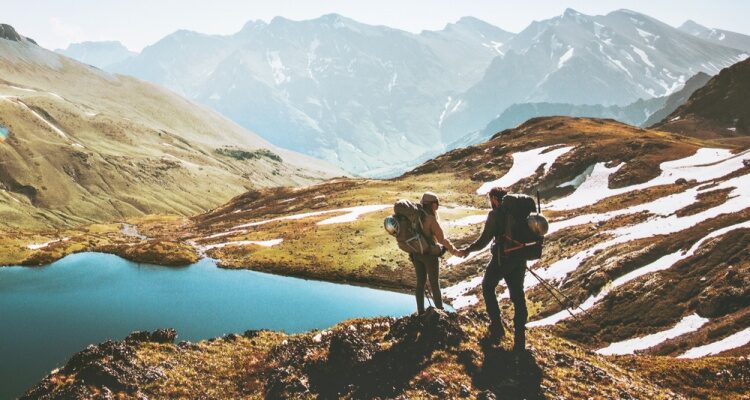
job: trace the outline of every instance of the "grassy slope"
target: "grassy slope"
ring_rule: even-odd
[[[208,109],[190,102],[162,88],[128,77],[111,75],[26,43],[0,41],[0,72],[0,124],[11,132],[0,144],[0,226],[32,228],[78,226],[95,222],[104,222],[152,213],[193,215],[225,202],[235,195],[256,187],[307,184],[341,174],[337,169],[300,155],[278,149]],[[265,147],[280,156],[240,160],[215,151],[229,146],[246,152]]]

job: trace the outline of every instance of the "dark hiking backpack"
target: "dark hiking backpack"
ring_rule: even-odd
[[[537,211],[537,205],[535,201],[532,197],[520,194],[506,194],[502,200],[501,207],[504,212],[505,217],[504,228],[504,241],[503,250],[506,256],[517,256],[527,260],[535,260],[540,259],[543,245],[543,237],[538,235],[531,230],[527,221],[529,216]]]
[[[399,248],[404,251],[411,254],[428,254],[439,253],[440,249],[424,236],[422,229],[423,223],[426,213],[421,204],[416,203],[406,200],[399,200],[394,205],[394,214],[392,217],[396,219],[398,228],[395,236]]]

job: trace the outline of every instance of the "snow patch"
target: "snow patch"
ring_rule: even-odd
[[[701,317],[696,314],[692,314],[681,319],[674,327],[657,333],[613,343],[606,347],[595,351],[599,354],[606,355],[617,355],[632,354],[637,350],[641,350],[653,347],[665,341],[697,330],[710,320]]]
[[[494,181],[484,183],[476,192],[480,195],[485,195],[494,187],[508,187],[513,185],[522,179],[532,176],[540,166],[544,165],[544,174],[546,174],[557,159],[559,157],[570,151],[574,147],[568,146],[559,148],[546,152],[551,146],[547,146],[522,152],[512,153],[513,164],[510,170],[502,177]]]
[[[718,341],[691,349],[677,357],[680,358],[696,358],[718,354],[722,352],[746,345],[746,344],[750,343],[750,327],[738,332]]]
[[[289,82],[291,78],[287,74],[287,69],[284,65],[281,59],[278,51],[268,51],[266,54],[267,61],[271,69],[273,76],[274,81],[276,85],[283,84],[281,83]]]
[[[570,186],[574,187],[576,189],[580,187],[592,173],[595,165],[590,165],[592,166],[587,167],[583,172],[571,180],[558,185],[559,188]]]
[[[326,225],[356,221],[362,215],[368,213],[382,210],[391,207],[391,205],[366,205],[364,206],[359,206],[337,209],[320,211],[304,213],[247,223],[235,226],[231,229],[236,230],[245,228],[258,226],[277,221],[296,220],[333,213],[345,213],[345,214],[318,222],[318,225]]]
[[[254,241],[250,240],[238,241],[227,242],[202,246],[201,248],[204,252],[213,249],[217,248],[221,248],[231,246],[237,246],[256,245],[264,247],[271,247],[279,244],[283,242],[283,239],[271,239],[273,240],[259,241]]]
[[[451,304],[456,310],[476,303],[478,300],[475,295],[467,295],[468,292],[481,285],[484,276],[478,276],[443,289],[442,293],[445,298],[453,299]]]
[[[368,205],[364,206],[358,206],[339,210],[341,211],[345,211],[348,213],[346,214],[326,219],[322,221],[318,222],[318,225],[326,225],[342,223],[353,222],[357,220],[360,216],[364,214],[383,210],[391,207],[391,205]]]
[[[50,245],[55,243],[62,242],[69,240],[69,237],[64,237],[64,238],[53,240],[47,242],[34,244],[30,244],[26,245],[27,248],[33,250],[37,250],[48,247]]]
[[[8,85],[8,87],[9,87],[16,90],[30,92],[37,92],[37,90],[32,89],[28,88],[18,87],[19,86]]]
[[[488,43],[482,43],[482,46],[492,49],[500,55],[504,55],[504,52],[500,50],[504,43],[495,41],[491,41]]]
[[[661,175],[645,183],[614,189],[608,188],[609,176],[621,168],[624,164],[607,168],[605,163],[597,163],[592,173],[578,189],[570,195],[549,203],[546,207],[556,210],[572,209],[587,206],[609,197],[629,192],[666,184],[673,184],[677,179],[694,180],[701,182],[709,181],[726,175],[744,167],[742,156],[749,154],[747,150],[735,155],[730,150],[711,148],[700,148],[694,155],[681,159],[660,163]]]
[[[486,215],[472,215],[468,216],[452,221],[448,221],[446,225],[448,226],[459,227],[477,224],[481,223],[486,221],[487,217]]]
[[[698,214],[697,217],[691,216],[681,218],[673,216],[656,220],[648,220],[636,225],[607,232],[604,234],[612,234],[613,238],[576,254],[572,257],[559,260],[548,267],[537,271],[542,278],[551,280],[564,278],[567,274],[577,269],[580,263],[597,252],[617,244],[639,239],[659,234],[667,234],[677,232],[695,225],[700,222],[723,213],[730,213],[746,208],[750,201],[750,190],[745,189],[744,196],[735,197],[736,202],[728,207],[718,206]],[[598,294],[591,296],[576,309],[564,310],[529,324],[529,327],[551,325],[566,319],[572,314],[578,314],[582,310],[587,310],[591,308],[608,295],[610,291],[646,274],[667,269],[679,261],[691,257],[707,241],[737,229],[750,228],[750,220],[723,228],[712,232],[697,242],[686,252],[669,254],[647,265],[637,269],[616,279],[610,284],[604,287]],[[749,176],[743,176],[744,180],[731,183],[736,185],[750,184]],[[525,287],[532,287],[536,284],[530,284]]]
[[[655,67],[655,66],[650,60],[647,54],[641,49],[635,46],[631,45],[631,47],[635,53],[639,56],[644,63],[653,68]]]
[[[645,39],[648,40],[657,36],[652,33],[648,32],[636,27],[637,28],[635,28],[640,36]]]
[[[393,88],[395,85],[398,77],[398,73],[395,73],[394,71],[394,73],[391,80],[388,85],[388,92],[391,93]]]
[[[559,59],[557,68],[559,69],[563,67],[567,61],[569,61],[572,57],[574,53],[574,49],[573,47],[569,47],[569,48]]]
[[[448,98],[445,104],[438,121],[438,127],[441,127],[445,117],[448,112],[448,108],[452,101],[452,97],[448,95]]]
[[[452,256],[445,261],[448,266],[453,266],[461,264],[467,261],[489,253],[491,248],[491,243],[483,249],[479,251],[471,253],[469,256],[463,258],[455,256]]]
[[[41,121],[46,125],[53,131],[64,139],[66,140],[70,140],[66,133],[53,124],[38,113],[34,110],[29,107],[24,103],[19,101],[18,103],[24,108],[32,113],[35,117]]]

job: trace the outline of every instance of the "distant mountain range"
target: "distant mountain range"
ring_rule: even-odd
[[[619,10],[603,16],[588,16],[569,9],[563,15],[547,20],[533,23],[506,43],[501,49],[506,55],[495,59],[482,80],[454,101],[453,112],[446,116],[443,126],[443,135],[449,140],[467,132],[480,129],[514,103],[547,102],[581,104],[626,105],[640,98],[647,99],[671,94],[682,86],[688,78],[701,71],[712,74],[747,57],[743,51],[715,44],[692,36],[648,16],[626,10]]]
[[[66,49],[56,49],[55,52],[101,69],[106,69],[115,64],[123,61],[138,54],[129,50],[118,41],[104,41],[102,42],[86,42],[70,44]]]
[[[567,103],[527,103],[515,104],[509,107],[499,116],[490,122],[482,129],[471,133],[450,144],[448,148],[458,148],[482,142],[488,139],[497,133],[506,129],[513,128],[532,118],[547,116],[562,116],[599,118],[612,119],[632,125],[644,127],[654,125],[687,101],[694,92],[705,85],[711,77],[707,74],[700,72],[688,80],[681,89],[667,96],[657,97],[646,100],[640,99],[626,106],[579,105]]]
[[[750,84],[750,58],[723,70],[697,91],[685,102],[653,127],[685,135],[725,141],[731,143],[750,145]]]
[[[474,18],[464,18],[439,30],[414,34],[392,28],[363,24],[333,13],[308,21],[293,21],[278,17],[267,23],[251,20],[240,32],[226,37],[179,30],[133,56],[104,68],[166,86],[189,99],[205,104],[277,145],[328,160],[352,172],[371,175],[391,174],[406,170],[417,161],[451,148],[472,132],[479,132],[514,104],[535,103],[571,104],[553,109],[574,114],[600,111],[631,122],[644,112],[638,107],[628,108],[633,102],[667,96],[680,89],[689,78],[701,72],[711,75],[747,57],[746,36],[737,34],[714,37],[689,22],[678,29],[634,11],[622,10],[592,17],[568,8],[561,16],[533,23],[516,35]],[[658,101],[646,106],[648,112],[658,111]]]
[[[750,36],[725,30],[708,28],[697,23],[689,19],[678,28],[682,31],[690,34],[694,36],[711,42],[738,49],[748,52],[750,52]]]
[[[442,147],[438,121],[447,97],[467,89],[481,78],[482,73],[498,53],[497,49],[512,34],[473,18],[464,18],[442,30],[418,35],[381,26],[370,26],[333,14],[308,21],[293,21],[278,17],[268,23],[251,21],[237,34],[229,36],[212,36],[186,31],[179,31],[144,49],[142,53],[110,68],[114,71],[142,78],[168,87],[189,98],[210,106],[247,128],[262,133],[272,143],[325,159],[359,173],[401,161],[410,160],[420,153]]]

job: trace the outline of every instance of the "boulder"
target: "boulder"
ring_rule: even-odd
[[[159,329],[152,332],[146,331],[134,331],[125,338],[125,342],[130,343],[152,342],[157,343],[173,343],[177,336],[176,330],[171,328],[166,329]]]

